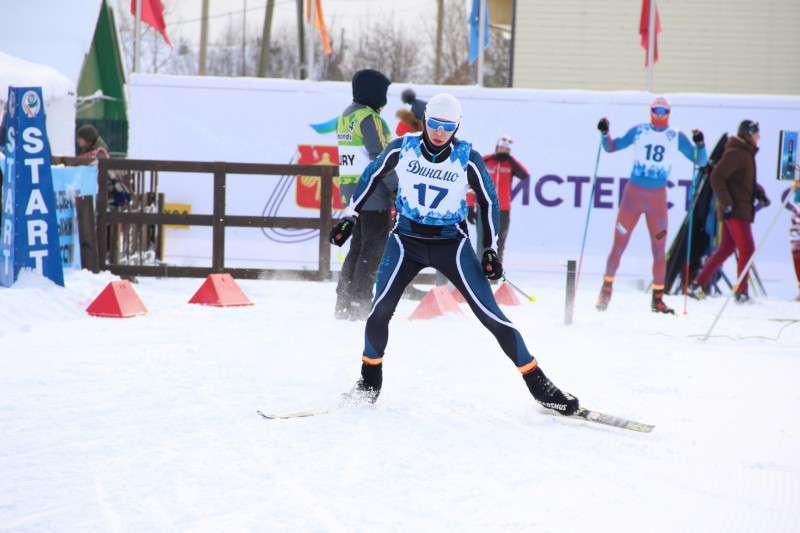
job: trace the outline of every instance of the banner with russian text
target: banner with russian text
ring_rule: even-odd
[[[8,287],[13,285],[21,269],[32,269],[63,287],[64,279],[59,246],[59,234],[51,167],[50,149],[46,131],[44,110],[41,87],[9,87],[6,147],[6,164],[4,176],[2,207],[2,240],[0,244],[0,285]]]

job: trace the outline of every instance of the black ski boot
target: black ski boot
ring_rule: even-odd
[[[653,312],[667,314],[675,314],[674,310],[666,305],[663,301],[663,297],[664,293],[663,289],[659,290],[654,289],[651,304],[651,309]]]
[[[579,400],[575,397],[568,393],[564,393],[547,378],[541,369],[537,366],[535,370],[522,376],[529,390],[536,401],[544,407],[555,410],[564,415],[573,415],[579,408]]]
[[[597,310],[602,311],[606,310],[610,301],[612,295],[613,281],[604,281],[601,290],[596,306]]]
[[[352,390],[344,394],[342,399],[342,403],[352,405],[374,404],[377,400],[382,386],[382,363],[376,365],[372,365],[362,362],[361,377],[354,386]]]

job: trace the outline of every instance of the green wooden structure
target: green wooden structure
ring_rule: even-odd
[[[76,130],[85,124],[91,124],[96,127],[101,136],[106,142],[113,156],[123,156],[127,154],[128,146],[128,125],[127,100],[124,87],[125,76],[114,13],[107,4],[106,0],[102,0],[91,46],[82,67],[77,86],[79,102],[76,117]],[[92,98],[98,91],[102,93],[102,97]]]

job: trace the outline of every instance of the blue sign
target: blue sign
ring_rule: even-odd
[[[59,246],[59,232],[51,168],[50,148],[46,131],[44,106],[40,87],[9,87],[7,129],[5,149],[6,159],[4,177],[2,207],[2,239],[0,243],[0,285],[10,287],[16,280],[21,269],[31,269],[48,278],[59,285],[64,286],[63,270]]]
[[[778,180],[795,180],[797,175],[798,153],[798,132],[786,131],[780,131],[779,152]]]
[[[76,201],[79,196],[90,195],[94,200],[97,190],[97,165],[71,167],[57,166],[51,167],[55,194],[59,234],[60,252],[64,268],[81,268],[80,253],[80,241],[78,233],[78,227]]]

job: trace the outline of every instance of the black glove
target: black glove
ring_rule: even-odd
[[[732,205],[726,205],[723,209],[723,217],[725,220],[730,219],[733,215],[733,209]]]
[[[757,190],[756,195],[756,199],[760,201],[763,207],[768,207],[772,203],[771,202],[764,192],[760,190]]]
[[[491,249],[488,249],[483,252],[481,264],[482,270],[486,277],[491,280],[499,280],[503,275],[503,268],[495,251]]]
[[[475,224],[477,215],[475,206],[472,206],[468,208],[467,217],[467,222],[471,224]]]
[[[702,132],[698,129],[692,129],[692,139],[698,149],[705,147],[704,136]]]
[[[352,233],[356,223],[356,217],[349,216],[340,220],[330,231],[329,238],[330,243],[340,247],[348,240]]]
[[[609,132],[610,124],[609,120],[605,117],[602,117],[598,123],[597,127],[600,132],[606,136]]]

